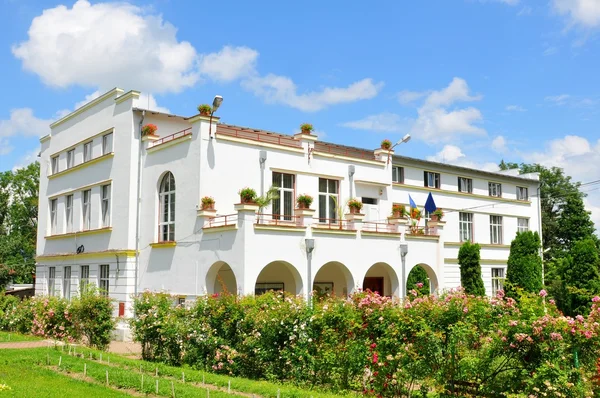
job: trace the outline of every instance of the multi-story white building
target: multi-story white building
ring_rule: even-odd
[[[183,117],[136,108],[139,92],[114,89],[52,124],[50,134],[42,139],[36,293],[73,296],[82,282],[95,282],[116,300],[115,314],[130,315],[131,295],[144,290],[167,290],[184,300],[225,290],[245,295],[275,288],[298,294],[307,294],[308,286],[342,295],[366,287],[386,295],[401,296],[403,282],[412,268],[420,264],[427,272],[433,290],[461,286],[457,255],[462,242],[471,240],[480,244],[483,277],[488,295],[498,288],[505,271],[511,241],[518,230],[540,230],[537,175],[514,175],[487,172],[401,156],[381,150],[358,149],[319,141],[316,136],[303,134],[292,136],[224,124],[205,116]],[[441,223],[421,221],[418,231],[410,231],[405,220],[389,219],[393,203],[409,205],[409,194],[421,208],[431,192],[437,205],[447,213]],[[256,206],[240,204],[239,189],[249,186],[260,194],[273,185],[280,186],[280,198],[258,215]],[[362,200],[364,216],[338,216],[335,203],[344,204],[351,198]],[[296,196],[305,193],[315,198],[310,210],[296,210]],[[141,127],[147,124],[156,124],[160,138],[141,137]],[[201,197],[214,197],[216,211],[201,211]],[[309,267],[306,239],[314,239],[314,249]],[[407,253],[403,254],[401,242],[407,242]],[[411,144],[396,147],[409,152]]]

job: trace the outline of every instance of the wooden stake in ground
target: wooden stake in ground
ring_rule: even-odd
[[[277,398],[280,398],[280,389],[278,389],[277,392]]]
[[[182,374],[182,382],[185,383],[185,375],[183,371]]]
[[[171,387],[172,397],[175,398],[174,384],[172,380],[171,382]]]
[[[110,364],[110,357],[107,357],[107,362],[109,366]]]
[[[60,367],[62,362],[62,356],[60,356],[59,359],[58,367]]]
[[[229,379],[228,384],[228,388],[227,393],[230,394],[231,394],[231,382]]]
[[[155,385],[155,391],[157,395],[159,391],[159,381],[157,378]]]
[[[87,365],[88,364],[84,363],[84,377],[86,377],[87,371]]]
[[[144,374],[142,374],[141,377],[141,392],[145,391],[144,390]]]
[[[102,353],[100,353],[100,362],[102,362]]]
[[[156,366],[155,373],[155,377],[158,377],[158,369]]]
[[[202,384],[204,387],[205,381],[204,371],[202,374]]]
[[[109,379],[108,370],[106,370],[106,384],[108,387],[109,383]]]
[[[71,355],[71,347],[69,344],[69,348],[68,355]]]
[[[206,389],[207,393],[207,398],[211,397],[210,396],[210,393],[208,388]]]

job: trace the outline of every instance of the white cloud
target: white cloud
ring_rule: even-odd
[[[50,132],[49,124],[53,121],[49,120],[40,119],[34,116],[32,109],[28,108],[18,108],[10,111],[10,117],[6,120],[0,120],[0,138],[7,138],[19,135],[19,136],[38,137],[44,136]]]
[[[13,166],[12,170],[15,171],[18,169],[23,168],[34,162],[38,160],[38,155],[40,152],[41,148],[38,146],[37,148],[28,152],[27,152],[17,160],[16,164]]]
[[[558,105],[562,105],[566,103],[566,101],[572,97],[568,94],[559,94],[561,95],[547,96],[544,99],[545,101],[554,103]]]
[[[528,109],[523,108],[522,106],[516,105],[507,105],[505,109],[510,112],[524,112]]]
[[[498,136],[492,140],[491,146],[493,150],[499,153],[505,153],[508,151],[506,139],[502,136]]]
[[[99,97],[103,94],[100,90],[97,90],[85,96],[85,98],[81,101],[77,102],[74,107],[74,109],[77,109],[85,105],[90,102]]]
[[[256,95],[262,98],[268,103],[277,103],[289,106],[300,110],[309,112],[321,110],[331,105],[343,103],[354,102],[360,100],[370,99],[376,96],[383,87],[383,82],[376,83],[371,79],[364,79],[354,83],[344,88],[335,88],[327,87],[318,92],[311,92],[302,94],[298,94],[296,85],[290,78],[273,74],[269,74],[263,77],[253,77],[242,81],[242,86]]]
[[[498,171],[498,165],[492,162],[478,163],[467,159],[467,158],[460,148],[454,145],[445,145],[442,150],[434,155],[427,157],[427,160],[455,165],[479,170],[494,171]]]
[[[390,113],[380,113],[382,114],[371,115],[359,120],[343,123],[342,126],[354,129],[381,132],[399,132],[407,130],[410,126],[411,120],[407,118],[403,118],[396,114]]]
[[[406,90],[404,90],[398,93],[398,99],[400,103],[404,105],[409,104],[421,99],[422,98],[429,94],[430,93],[425,91],[423,92],[418,92]]]
[[[10,153],[14,150],[14,146],[10,145],[9,139],[0,137],[0,156],[9,154]]]
[[[236,47],[226,46],[219,52],[201,56],[200,63],[200,72],[209,76],[213,79],[219,81],[227,82],[251,75],[255,73],[256,63],[259,54],[255,50],[245,47]]]
[[[529,6],[525,6],[521,8],[517,14],[517,16],[524,16],[531,15],[533,11],[533,8]]]
[[[154,96],[150,94],[144,93],[140,93],[139,99],[133,101],[133,105],[139,108],[149,110],[166,113],[171,113],[169,109],[165,107],[159,106]]]
[[[477,101],[483,98],[479,95],[473,96],[469,94],[469,88],[467,82],[463,79],[455,77],[449,85],[448,87],[438,91],[432,91],[426,99],[425,106],[434,108],[440,106],[449,106],[456,102],[464,102]]]
[[[146,14],[143,9],[127,3],[103,3],[91,4],[86,0],[78,0],[71,9],[63,5],[44,10],[41,15],[34,18],[28,32],[28,39],[12,48],[13,55],[22,61],[24,68],[40,76],[45,84],[61,88],[77,85],[85,87],[99,87],[102,91],[116,86],[129,87],[152,92],[177,92],[196,83],[199,79],[197,68],[198,56],[193,46],[188,42],[176,40],[176,27],[163,21],[161,16]]]
[[[559,14],[568,17],[570,25],[578,25],[587,28],[594,28],[600,26],[600,1],[596,0],[552,0],[552,5],[555,11]]]

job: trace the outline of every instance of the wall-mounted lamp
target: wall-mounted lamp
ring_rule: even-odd
[[[223,101],[223,97],[217,94],[214,98],[213,102],[212,107],[209,124],[209,136],[211,139],[213,138],[212,133],[212,119],[213,115],[221,105]]]
[[[400,144],[409,142],[411,138],[411,135],[407,133],[402,139],[397,142],[390,148],[390,152],[397,146]],[[390,161],[390,154],[388,154],[388,163],[387,161],[388,165]]]

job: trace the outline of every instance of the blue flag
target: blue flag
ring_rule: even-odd
[[[430,191],[424,207],[427,212],[432,213],[437,209],[437,208],[432,195]]]
[[[411,210],[413,208],[417,208],[417,206],[411,197],[409,193],[409,202]]]

